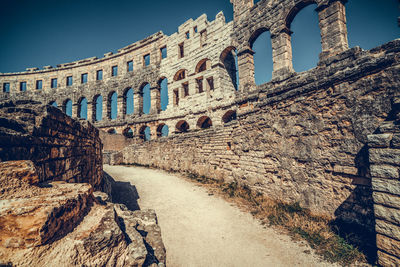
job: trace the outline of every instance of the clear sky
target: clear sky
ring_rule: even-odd
[[[177,31],[177,27],[190,18],[196,18],[204,13],[208,15],[208,20],[213,20],[218,12],[222,10],[228,21],[232,20],[232,7],[229,0],[204,0],[200,1],[172,0],[137,1],[132,0],[1,0],[0,19],[0,72],[8,72],[23,71],[29,67],[41,67],[47,65],[55,65],[94,56],[101,57],[107,52],[116,50],[148,36],[160,30],[169,35]],[[397,18],[400,14],[397,0],[349,0],[347,4],[349,39],[351,47],[358,45],[367,49],[399,37],[400,33],[397,23]],[[310,57],[303,51],[316,52],[320,47],[316,13],[312,17],[313,7],[300,12],[293,22],[293,42],[299,42],[293,44],[295,70],[315,65],[315,57]],[[296,60],[306,62],[300,64]],[[300,34],[302,40],[297,40]],[[269,68],[267,63],[263,68]],[[266,51],[267,56],[271,51]],[[316,29],[317,34],[313,38]]]

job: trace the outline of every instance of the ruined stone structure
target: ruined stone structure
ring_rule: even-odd
[[[390,238],[394,249],[385,249],[382,241],[378,244],[380,263],[386,266],[400,260],[398,222],[381,216],[374,208],[374,201],[396,209],[398,202],[397,193],[371,186],[371,176],[398,183],[399,161],[396,145],[387,149],[394,162],[388,162],[390,170],[377,175],[369,165],[375,160],[369,152],[367,136],[376,133],[393,112],[400,85],[400,39],[367,51],[357,47],[349,49],[347,38],[345,1],[333,0],[281,0],[261,1],[254,5],[252,0],[231,0],[234,10],[234,21],[226,23],[222,12],[210,23],[204,15],[195,20],[190,20],[180,26],[177,33],[167,36],[160,32],[119,50],[116,54],[109,53],[100,59],[92,58],[42,69],[29,69],[23,73],[0,74],[0,83],[8,92],[2,93],[1,98],[29,98],[48,103],[55,101],[66,112],[68,100],[73,102],[72,116],[79,116],[82,98],[88,99],[88,118],[101,130],[127,135],[131,128],[133,132],[133,140],[120,142],[108,137],[103,139],[106,147],[131,145],[110,157],[111,162],[149,165],[165,169],[188,172],[239,184],[277,199],[289,202],[297,202],[317,213],[331,216],[352,232],[364,235],[363,244],[374,250],[376,242],[376,216],[383,220],[390,231],[378,230],[378,242],[383,235]],[[317,68],[297,74],[293,69],[290,25],[297,13],[308,4],[317,4],[322,50]],[[273,73],[271,82],[255,86],[252,43],[265,31],[270,31],[273,51]],[[168,79],[169,106],[161,111],[160,83],[164,78]],[[143,95],[146,84],[150,84],[151,106],[149,114],[143,114]],[[134,114],[127,114],[127,92],[131,87],[134,91]],[[96,102],[101,94],[103,98],[103,120],[96,122]],[[385,204],[389,197],[374,199],[379,194],[372,189],[394,196],[396,205]],[[117,119],[112,119],[112,99],[118,96]],[[144,142],[144,129],[150,126],[152,142]],[[161,129],[166,124],[171,131],[167,138],[161,136]],[[237,86],[235,57],[237,57],[239,82]],[[39,84],[43,85],[41,91],[34,88]],[[163,59],[164,47],[169,52]]]
[[[129,210],[125,205],[110,203],[111,197],[118,196],[114,191],[117,186],[120,192],[122,185],[103,174],[102,161],[102,146],[97,129],[87,122],[81,124],[56,108],[31,101],[0,102],[0,266],[165,266],[165,250],[154,210]]]

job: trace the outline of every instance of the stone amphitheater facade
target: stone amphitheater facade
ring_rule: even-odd
[[[265,0],[253,5],[253,0],[231,0],[234,10],[234,21],[227,23],[221,12],[210,23],[205,15],[193,20],[189,20],[179,27],[178,32],[168,36],[160,32],[99,59],[91,58],[42,69],[29,69],[25,72],[0,74],[0,84],[10,89],[0,94],[1,99],[29,98],[47,103],[56,101],[63,110],[68,99],[73,101],[72,117],[79,115],[79,103],[84,96],[88,101],[88,118],[98,128],[123,134],[132,129],[134,134],[131,145],[112,156],[114,161],[155,166],[164,169],[188,172],[246,186],[252,190],[286,202],[297,202],[315,212],[333,217],[353,232],[363,237],[364,245],[373,247],[377,244],[380,265],[396,265],[400,259],[400,206],[399,177],[400,155],[399,134],[400,40],[395,40],[366,52],[358,47],[348,49],[345,1],[333,0]],[[290,25],[297,13],[308,4],[317,4],[322,50],[317,67],[298,74],[293,70]],[[254,65],[252,45],[259,35],[267,30],[271,33],[273,64],[272,81],[256,86],[254,78]],[[168,79],[169,106],[161,111],[160,83],[164,78]],[[143,114],[143,87],[150,83],[151,107],[149,114]],[[134,113],[127,115],[126,91],[131,87],[134,91]],[[117,119],[111,119],[111,96],[115,91],[118,95]],[[96,97],[103,96],[103,119],[96,122]],[[148,126],[151,130],[151,142],[144,142],[143,129]],[[169,137],[161,137],[160,128],[166,124],[170,130]],[[238,60],[239,87],[236,82],[235,55]],[[96,72],[103,70],[103,80],[96,80]],[[81,84],[82,74],[88,74],[88,83]],[[58,88],[51,88],[51,79],[57,79]],[[166,46],[168,56],[164,59],[160,50]],[[38,80],[44,85],[41,90],[34,89]],[[113,66],[118,66],[118,75],[112,76]],[[73,85],[66,86],[67,77],[72,77]],[[26,83],[27,91],[20,92],[21,83]],[[133,71],[127,71],[130,60],[134,64]],[[150,64],[146,66],[145,58],[150,54]]]

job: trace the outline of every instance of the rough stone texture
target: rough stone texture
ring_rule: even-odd
[[[400,168],[400,150],[397,145],[397,141],[393,142],[393,136],[397,136],[400,131],[400,97],[398,96],[393,99],[393,108],[390,114],[389,120],[380,126],[376,133],[368,136],[369,156],[371,165],[372,185],[373,191],[374,209],[376,221],[376,225],[378,254],[378,263],[383,266],[398,266],[400,262],[400,190],[400,182],[399,178]]]
[[[126,135],[132,129],[134,138],[128,141],[103,135],[107,150],[112,150],[131,144],[121,152],[106,154],[104,162],[112,164],[125,163],[149,165],[161,168],[193,173],[243,185],[277,199],[289,202],[297,202],[315,212],[330,215],[343,223],[353,225],[351,232],[358,231],[369,236],[361,243],[375,247],[375,219],[373,209],[373,190],[380,201],[396,202],[399,188],[398,174],[400,139],[397,126],[394,122],[392,106],[400,103],[394,97],[400,88],[400,40],[396,40],[367,51],[357,47],[348,50],[345,1],[315,0],[282,0],[260,1],[255,5],[252,0],[231,0],[234,10],[234,21],[226,23],[223,13],[218,13],[214,21],[208,21],[205,15],[187,21],[170,37],[160,32],[119,50],[117,54],[107,53],[103,59],[91,58],[60,65],[56,68],[32,69],[22,73],[0,74],[0,83],[10,83],[11,92],[1,94],[0,98],[10,99],[26,97],[48,103],[55,100],[65,112],[68,98],[73,102],[72,117],[78,117],[81,99],[88,99],[88,118],[100,129]],[[305,72],[295,73],[292,66],[291,23],[299,11],[309,4],[316,4],[321,32],[322,51],[317,67]],[[257,87],[254,80],[254,62],[252,45],[258,36],[265,31],[270,31],[273,57],[273,80]],[[160,110],[160,80],[168,78],[169,105],[165,111]],[[143,114],[143,87],[150,83],[151,105],[150,114]],[[95,123],[95,101],[100,94],[103,98],[103,120]],[[134,90],[134,114],[126,114],[127,99],[125,94],[130,87]],[[118,96],[117,119],[111,120],[111,96],[115,91]],[[152,142],[143,142],[145,126],[150,127]],[[160,130],[163,125],[169,126],[169,138],[161,137]],[[19,82],[27,81],[28,92],[18,92]],[[236,88],[236,70],[234,58],[238,56],[239,88]],[[88,84],[79,84],[82,73],[88,73]],[[167,46],[168,57],[162,60],[160,48]],[[37,80],[43,80],[43,90],[33,89]],[[103,70],[103,80],[96,81],[96,70]],[[147,54],[151,55],[150,66],[145,66],[143,58]],[[132,59],[135,68],[130,73],[125,66]],[[50,80],[58,78],[58,88],[50,88]],[[118,74],[115,78],[111,74],[111,66],[118,66]],[[73,86],[66,86],[67,76],[73,76]],[[182,43],[185,51],[182,58],[178,48]],[[214,87],[207,82],[212,77]],[[367,137],[375,132],[379,135]]]
[[[99,189],[102,179],[102,145],[98,134],[98,130],[89,123],[84,121],[82,123],[70,118],[58,109],[50,106],[45,106],[35,102],[29,101],[4,101],[0,103],[0,161],[27,160],[31,160],[35,165],[41,182],[48,180],[60,180],[68,182],[85,182],[91,184],[94,188]]]

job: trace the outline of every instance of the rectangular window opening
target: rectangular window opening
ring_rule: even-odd
[[[190,32],[188,31],[185,33],[186,39],[190,39]]]
[[[183,93],[184,97],[190,96],[189,95],[189,84],[187,83],[183,83],[182,85],[183,89]]]
[[[207,32],[208,31],[204,30],[200,32],[200,43],[201,47],[202,47],[206,45],[207,37]]]
[[[178,89],[175,89],[174,92],[174,105],[177,106],[179,105],[179,93]]]
[[[10,83],[3,83],[3,92],[8,93],[10,92]]]
[[[21,92],[25,92],[27,89],[27,83],[25,82],[20,82],[20,90]]]
[[[68,86],[72,86],[73,82],[73,77],[72,76],[68,76],[66,80],[66,85]]]
[[[133,70],[133,61],[128,61],[127,64],[127,72],[132,72]]]
[[[85,73],[81,75],[81,83],[83,84],[87,83],[88,79],[88,75],[89,74]]]
[[[197,33],[198,31],[198,29],[196,25],[193,29],[194,33]]]
[[[51,88],[57,88],[57,78],[53,78],[52,80],[51,78]]]
[[[203,77],[199,77],[201,78],[197,78],[196,81],[197,85],[197,89],[198,93],[200,93],[204,92],[203,85]]]
[[[43,83],[42,80],[37,80],[36,83],[36,88],[37,90],[41,90],[42,88]]]
[[[118,75],[118,66],[113,66],[112,69],[112,76],[114,77]]]
[[[150,54],[146,54],[143,58],[144,62],[144,66],[149,66],[150,64]]]
[[[161,59],[163,59],[167,58],[167,47],[165,46],[161,48],[160,51],[161,55]]]
[[[213,77],[209,77],[211,78],[207,78],[207,82],[209,90],[214,90],[214,84]]]
[[[178,53],[179,57],[179,58],[183,58],[184,56],[184,43],[180,43],[182,44],[179,44],[179,55]]]
[[[96,73],[96,80],[100,81],[101,80],[103,79],[103,70],[98,70]]]

